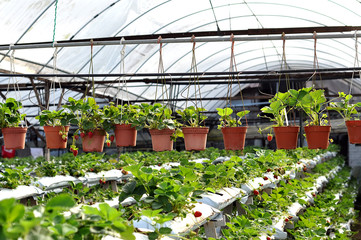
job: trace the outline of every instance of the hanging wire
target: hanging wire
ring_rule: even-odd
[[[313,34],[314,42],[314,57],[313,68],[315,69],[319,69],[319,64],[317,54],[317,34],[315,30]],[[316,71],[314,75],[313,74],[312,83],[313,87],[315,86],[315,82],[314,81],[316,77]],[[321,83],[321,88],[324,88],[321,74],[319,71],[319,76]]]
[[[354,67],[359,67],[358,50],[358,42],[357,29],[355,32],[355,52]],[[349,94],[353,93],[352,92],[353,81],[354,77],[355,71],[353,71],[351,81],[350,83]],[[360,74],[361,72],[359,71],[358,70],[359,76],[360,78]]]
[[[198,107],[198,102],[197,91],[198,89],[199,100],[201,107],[202,108],[203,108],[203,104],[202,104],[200,88],[199,80],[199,76],[193,75],[195,76],[190,75],[190,76],[187,93],[186,104],[186,108],[187,106],[187,105],[189,97],[189,92],[190,86],[193,82],[194,88],[194,100],[195,100],[194,104],[197,109]],[[195,51],[196,41],[194,41],[196,36],[192,35],[191,42],[193,43],[192,46],[192,58],[190,72],[193,73],[198,73],[197,66]]]
[[[93,58],[93,39],[90,40],[91,46],[90,60],[89,67],[89,74],[92,74],[92,93],[94,99],[95,97],[95,89],[94,78],[93,73],[94,75]],[[89,77],[87,80],[87,85],[84,98],[86,98],[86,96],[89,90]]]
[[[17,101],[21,101],[21,94],[20,89],[18,83],[18,79],[15,77],[10,77],[8,81],[7,91],[5,96],[7,99],[7,93],[8,95],[11,79],[13,82],[14,90],[15,94],[15,98]],[[13,74],[15,73],[15,56],[14,58],[15,50],[10,49],[14,46],[14,44],[10,44],[9,47],[9,52],[11,52],[10,57],[10,73]],[[22,108],[19,110],[23,115],[24,111],[24,108]],[[21,122],[21,126],[23,127],[24,126],[23,122]],[[25,122],[25,126],[27,126],[27,122]]]
[[[53,35],[52,46],[54,47],[55,38],[56,28],[57,16],[57,12],[58,0],[56,0],[55,3],[55,9],[54,20]]]
[[[121,105],[123,105],[124,101],[124,88],[128,89],[127,88],[125,76],[121,76],[117,79],[119,80],[118,84],[118,88],[116,96],[117,96],[116,103],[117,106],[119,102],[118,94],[122,91],[121,101]],[[127,46],[123,43],[125,40],[123,36],[120,41],[120,46],[122,46],[120,53],[121,58],[119,66],[120,74],[124,74],[125,72],[125,61],[124,63],[125,55],[125,48]],[[128,106],[129,104],[129,96],[127,92]]]
[[[169,107],[169,100],[168,93],[167,89],[165,76],[164,75],[159,77],[161,81],[162,87],[162,103],[164,104],[165,101],[164,96],[165,95],[167,100],[168,100],[167,104]],[[161,39],[162,41],[161,35],[158,39],[159,43],[160,43],[159,56],[158,73],[164,73],[164,69],[162,49],[162,44]],[[158,83],[158,76],[157,78],[157,85]]]
[[[282,36],[282,50],[281,67],[281,71],[284,70],[288,70],[288,66],[286,58],[286,43],[285,34],[283,31]],[[291,88],[290,85],[289,75],[287,74],[285,74],[286,85],[286,89],[289,90]],[[278,83],[277,92],[279,92],[281,81],[282,76],[280,73]]]
[[[54,108],[56,105],[55,100],[56,86],[57,81],[58,83],[58,78],[56,75],[54,81],[51,81],[49,93],[49,101],[47,103],[46,109],[50,110],[49,109],[50,103],[50,98],[52,95],[53,104]],[[53,55],[53,74],[56,74],[57,70],[57,61],[58,47],[55,47],[55,49]],[[60,81],[59,82],[59,87],[62,92]],[[52,44],[56,44],[56,42]],[[53,94],[50,93],[53,92]]]
[[[237,65],[234,52],[234,43],[235,43],[234,39],[234,35],[232,33],[230,39],[232,43],[231,46],[231,56],[230,67],[230,71],[234,71],[238,72],[237,67]],[[239,73],[240,75],[241,73],[240,71],[237,75],[237,81],[240,93],[242,103],[243,111],[245,111],[245,107],[244,102],[242,90],[239,77]],[[248,122],[246,114],[245,116],[246,126],[248,126]],[[230,98],[231,100],[231,95]],[[231,101],[230,104],[231,106]]]
[[[315,30],[313,34],[314,42],[314,61],[313,66],[315,70],[316,72],[318,68],[319,70],[319,64],[317,54],[317,33]],[[328,102],[326,102],[326,111],[327,113],[328,125],[331,125],[330,121],[330,117],[327,105],[328,105]],[[321,88],[324,89],[323,83],[321,75],[321,72],[319,72],[319,76],[321,84]],[[314,84],[315,76],[317,74],[313,74],[312,83],[313,86],[311,87],[315,87],[315,82]]]
[[[235,60],[234,53],[234,36],[232,33],[230,38],[231,44],[231,52],[230,63],[229,72],[233,72],[234,70],[234,64]],[[232,88],[233,76],[230,74],[228,78],[227,96],[227,103],[228,101],[230,108],[232,105],[231,101],[232,93]]]

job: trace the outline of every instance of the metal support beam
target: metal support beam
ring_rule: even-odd
[[[190,77],[199,76],[200,78],[203,76],[233,76],[238,78],[242,78],[242,76],[253,75],[262,75],[262,78],[269,75],[278,76],[284,74],[308,74],[310,78],[310,76],[318,74],[330,73],[342,73],[349,74],[353,72],[361,71],[361,67],[354,67],[350,68],[335,68],[313,69],[298,69],[267,71],[250,71],[228,72],[198,72],[194,73],[186,72],[162,73],[128,73],[122,74],[118,73],[114,73],[82,74],[37,74],[15,73],[16,74],[8,73],[4,73],[0,75],[0,77],[16,77],[33,78],[41,81],[45,81],[44,78],[51,78],[55,77],[62,78],[68,78],[81,77],[86,78],[95,77],[93,78],[102,77],[112,77],[116,78],[121,77],[144,77],[168,77],[168,78],[176,76],[181,77]],[[46,79],[46,82],[55,82],[48,79]],[[96,81],[93,83],[97,83],[100,81]],[[130,83],[130,80],[126,81]],[[88,83],[84,81],[83,83]]]
[[[83,39],[75,40],[59,41],[53,45],[53,42],[22,43],[11,46],[10,44],[4,45],[0,45],[0,50],[19,49],[49,48],[58,47],[78,47],[83,46],[98,45],[143,44],[159,44],[158,37],[162,36],[161,43],[190,43],[191,41],[200,42],[225,42],[230,41],[231,33],[236,36],[243,35],[259,35],[261,36],[234,37],[234,41],[252,41],[275,40],[288,40],[313,39],[313,32],[328,32],[337,33],[350,31],[361,30],[361,26],[335,26],[333,27],[319,27],[297,28],[281,28],[259,29],[240,30],[228,31],[195,32],[169,33],[134,36],[124,36],[110,38],[105,38]],[[317,36],[318,39],[341,38],[354,38],[355,34],[324,34]],[[308,33],[308,35],[281,36],[282,33],[293,34]],[[271,34],[276,34],[280,36],[268,36]],[[126,40],[121,42],[122,37]],[[196,38],[192,39],[193,34]],[[361,33],[356,35],[361,36]]]

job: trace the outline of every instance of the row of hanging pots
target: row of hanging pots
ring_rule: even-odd
[[[183,127],[182,130],[184,136],[185,148],[187,151],[196,150],[198,151],[206,149],[207,135],[210,129],[207,127]],[[159,129],[149,129],[152,140],[152,146],[154,151],[169,151],[173,150],[173,141],[170,137],[174,134],[175,130],[167,129],[157,130]]]
[[[304,128],[309,149],[327,149],[329,144],[329,135],[331,130],[331,126],[305,126]],[[278,149],[293,149],[297,148],[297,143],[299,130],[299,126],[284,126],[280,127],[273,127],[275,133],[276,143]]]
[[[327,149],[329,142],[329,136],[331,128],[330,126],[306,126],[305,131],[309,149]],[[273,127],[275,134],[276,143],[278,149],[293,149],[297,148],[297,143],[299,130],[299,126],[285,126],[281,127]],[[222,128],[222,132],[224,141],[224,145],[226,150],[243,150],[245,142],[247,127],[226,127]]]
[[[307,142],[310,149],[327,149],[329,142],[330,126],[306,126],[305,130]],[[205,127],[197,128],[186,127],[181,129],[184,135],[185,146],[186,150],[204,150],[206,146],[207,136],[209,129]],[[274,127],[277,149],[295,149],[297,146],[297,142],[299,130],[299,126],[288,126],[284,127]],[[247,127],[226,127],[222,129],[224,141],[225,149],[230,150],[242,150],[244,146]],[[25,139],[27,127],[16,127],[14,128],[3,128],[2,132],[4,136],[5,147],[8,149],[23,149],[25,144]],[[152,146],[155,151],[164,151],[173,149],[173,143],[171,136],[175,130],[166,129],[160,130],[154,129],[150,129],[150,133],[152,138]],[[116,125],[115,134],[116,145],[121,147],[126,146],[136,146],[136,141],[137,131],[129,125]],[[105,132],[101,130],[95,130],[92,137],[84,136],[83,141],[83,151],[88,152],[96,151],[102,153],[105,140]],[[48,149],[55,149],[66,148],[67,141],[63,139],[59,133],[62,127],[56,127],[44,126],[47,142]],[[349,133],[350,143],[361,143],[361,121],[346,121],[346,125]],[[68,125],[64,129],[67,134],[69,130]]]
[[[66,137],[69,130],[69,126],[64,127],[58,126],[44,126],[44,132],[45,132],[47,148],[52,149],[63,149],[67,147],[67,137],[63,138],[59,132],[63,132]],[[130,124],[116,124],[114,133],[115,133],[116,146],[121,147],[135,146],[136,144],[137,131],[134,127],[133,129]],[[82,139],[82,147],[84,152],[102,152],[104,147],[105,139],[106,134],[104,130],[95,130],[92,136],[85,135]]]

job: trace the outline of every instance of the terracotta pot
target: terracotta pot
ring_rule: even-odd
[[[228,150],[243,150],[244,148],[245,140],[247,129],[247,127],[245,126],[243,127],[225,127],[221,129],[222,131],[225,149]]]
[[[93,136],[90,138],[87,134],[82,140],[82,147],[84,152],[103,152],[103,150],[105,139],[105,135],[106,135],[104,130],[96,130],[93,132]]]
[[[131,127],[131,124],[116,124],[115,127],[115,132],[116,146],[120,147],[135,146],[136,146],[137,132],[137,131],[135,128]]]
[[[183,126],[182,131],[184,135],[185,148],[187,151],[194,150],[203,150],[206,148],[207,136],[209,129],[208,127],[184,127]]]
[[[64,127],[60,126],[44,126],[44,132],[45,132],[47,148],[52,149],[63,149],[67,147],[67,140],[63,141],[62,136],[58,134],[62,129]],[[65,126],[64,129],[66,133],[66,136],[68,136],[69,126]]]
[[[329,144],[329,135],[331,130],[331,126],[305,126],[304,129],[305,129],[306,137],[309,149],[327,149]]]
[[[24,149],[25,145],[25,140],[27,129],[27,127],[11,127],[9,128],[2,128],[2,132],[4,139],[4,144],[6,149]]]
[[[167,129],[157,130],[159,129],[149,129],[150,135],[151,133],[152,142],[152,146],[154,151],[169,151],[173,150],[173,140],[171,140],[171,137],[175,130]]]
[[[354,120],[350,121],[346,121],[346,125],[348,130],[349,142],[352,144],[361,144],[361,120]]]
[[[293,149],[297,148],[297,143],[299,130],[299,126],[282,126],[280,127],[273,127],[273,131],[274,130],[277,147],[279,149]]]

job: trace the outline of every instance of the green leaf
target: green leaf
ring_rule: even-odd
[[[162,227],[159,229],[159,233],[162,234],[170,234],[172,231],[172,229],[167,227]]]
[[[148,234],[148,236],[149,240],[154,240],[158,239],[158,235],[159,237],[158,233],[154,232],[152,232]]]
[[[73,198],[70,195],[66,194],[58,194],[60,195],[53,197],[55,198],[50,199],[46,205],[46,210],[57,208],[62,209],[68,209],[74,206],[75,206],[75,202]]]
[[[85,214],[90,215],[96,215],[100,216],[100,213],[98,209],[96,208],[84,205],[83,208]]]

